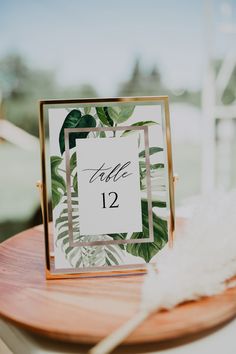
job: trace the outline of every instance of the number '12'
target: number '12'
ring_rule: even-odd
[[[108,208],[118,208],[119,206],[119,204],[115,204],[118,198],[118,194],[115,192],[109,192],[108,195],[110,198],[113,194],[114,196],[114,198],[110,205],[109,204]],[[107,208],[106,201],[107,197],[106,199],[106,194],[104,193],[102,193],[103,204],[103,208]]]

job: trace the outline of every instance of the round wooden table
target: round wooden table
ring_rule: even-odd
[[[139,306],[140,291],[144,276],[128,276],[79,279],[45,280],[43,230],[41,225],[23,232],[0,244],[0,314],[3,318],[20,327],[48,337],[70,342],[81,343],[95,343],[109,334],[135,314]],[[125,344],[133,344],[172,340],[204,333],[233,318],[236,313],[236,288],[232,288],[223,294],[195,302],[186,303],[169,312],[163,311],[155,314],[149,318],[141,325],[125,340]]]

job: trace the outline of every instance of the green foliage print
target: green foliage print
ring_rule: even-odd
[[[102,127],[117,126],[130,118],[135,110],[135,106],[129,104],[121,106],[95,107],[94,114],[91,113],[92,109],[86,106],[83,111],[76,109],[71,110],[65,118],[59,134],[59,147],[62,156],[51,156],[51,163],[52,193],[52,203],[53,209],[60,206],[60,213],[55,223],[55,227],[57,231],[57,246],[60,246],[65,256],[73,267],[77,268],[81,267],[110,266],[121,264],[126,253],[143,258],[145,262],[149,262],[158,251],[163,248],[167,241],[168,236],[167,221],[157,216],[154,212],[152,213],[153,221],[154,241],[149,243],[88,246],[82,246],[72,247],[69,245],[68,222],[67,196],[66,191],[65,172],[63,169],[63,155],[65,150],[64,131],[65,128],[90,128],[98,126]],[[126,240],[129,234],[113,234],[93,236],[80,236],[79,229],[78,200],[78,188],[76,166],[77,165],[75,147],[77,138],[89,138],[89,132],[70,133],[69,140],[69,148],[71,152],[70,163],[72,208],[72,222],[73,236],[75,241],[115,240]],[[149,230],[147,200],[142,199],[142,210],[143,232],[137,233],[133,233],[129,239],[149,238]],[[146,173],[145,150],[139,153],[140,184],[141,190],[145,190]],[[164,171],[164,163],[155,163],[150,165],[151,173]],[[166,208],[166,202],[159,200],[152,200],[152,207]],[[151,121],[143,121],[135,123],[129,126],[150,126],[158,123]],[[154,146],[149,148],[149,156],[162,152],[163,148]],[[119,133],[121,137],[132,134],[133,130],[127,130]],[[96,135],[97,138],[101,138],[106,137],[106,132],[101,132]]]
[[[95,118],[91,115],[88,114],[82,115],[81,111],[77,109],[73,109],[66,117],[60,131],[59,138],[59,142],[61,155],[63,154],[65,150],[64,131],[65,128],[91,128],[96,126],[96,122]],[[70,133],[69,136],[69,147],[70,149],[76,146],[76,139],[86,138],[88,136],[89,132],[78,132],[74,133]]]

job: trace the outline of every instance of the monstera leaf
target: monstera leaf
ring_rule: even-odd
[[[62,158],[58,156],[51,156],[51,171],[52,191],[52,207],[55,208],[59,203],[61,199],[66,191],[66,186],[65,182],[63,178],[59,173],[59,165],[61,164],[62,160]]]
[[[67,128],[88,128],[95,127],[96,125],[96,121],[94,117],[88,114],[86,114],[82,116],[81,111],[77,109],[73,109],[66,117],[60,131],[59,138],[59,142],[61,155],[63,154],[65,150],[64,129]],[[70,149],[76,146],[76,139],[80,138],[85,138],[88,136],[89,132],[77,132],[75,133],[70,133],[69,136],[69,147]]]
[[[153,221],[154,241],[150,243],[144,243],[128,244],[126,248],[127,252],[135,256],[138,256],[142,258],[147,262],[151,260],[156,253],[162,249],[168,240],[167,221],[164,220],[158,217],[152,212]],[[138,232],[132,234],[131,239],[142,239],[145,237],[149,238],[149,232],[148,211],[148,207],[147,200],[142,200],[142,211],[143,229],[143,233]]]

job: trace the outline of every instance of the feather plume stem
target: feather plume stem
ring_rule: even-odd
[[[150,314],[147,310],[141,310],[136,314],[123,325],[120,327],[110,335],[100,342],[89,351],[89,354],[108,354],[114,349],[121,343],[122,343],[125,338],[134,331],[134,329],[138,327]]]

